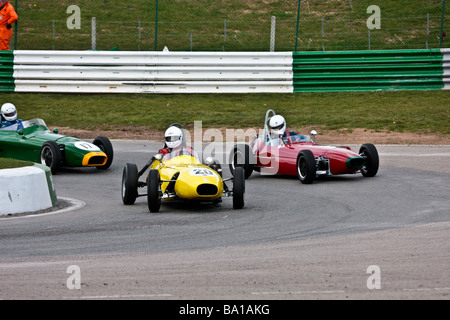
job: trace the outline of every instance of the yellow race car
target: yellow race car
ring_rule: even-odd
[[[200,161],[198,155],[194,151],[183,148],[180,151],[169,153],[165,155],[159,154],[155,155],[144,168],[139,171],[136,165],[132,163],[127,163],[123,169],[122,184],[122,200],[125,205],[130,205],[135,203],[137,197],[143,196],[147,196],[148,207],[151,212],[159,212],[162,200],[167,201],[173,201],[177,200],[220,203],[223,197],[233,197],[233,209],[241,209],[244,205],[245,181],[244,171],[242,167],[236,167],[234,174],[230,179],[223,179],[221,166],[210,157],[206,158],[205,165]],[[149,167],[150,169],[145,181],[139,181],[139,179]],[[147,188],[147,194],[139,194],[138,188]],[[232,181],[232,189],[228,188],[226,182]]]

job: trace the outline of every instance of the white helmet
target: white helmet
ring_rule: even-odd
[[[165,140],[167,147],[172,149],[177,147],[181,145],[183,139],[183,135],[182,131],[178,127],[172,126],[165,131]]]
[[[269,124],[272,132],[277,135],[283,135],[285,131],[286,127],[286,122],[284,118],[280,115],[276,115],[272,117],[271,118]]]
[[[11,103],[6,103],[2,105],[1,109],[1,113],[3,117],[6,121],[15,121],[17,118],[17,111],[15,106]]]

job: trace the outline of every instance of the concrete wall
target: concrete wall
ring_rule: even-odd
[[[37,165],[11,169],[4,169],[0,170],[0,215],[14,214],[19,213],[32,212],[47,209],[57,205],[58,203],[50,169],[48,167],[38,164]]]

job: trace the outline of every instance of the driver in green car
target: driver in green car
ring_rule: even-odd
[[[24,120],[18,119],[17,118],[17,111],[15,106],[11,103],[6,103],[2,105],[1,110],[1,118],[0,129],[15,130],[23,129],[22,121]],[[13,127],[11,126],[15,126],[15,128]]]

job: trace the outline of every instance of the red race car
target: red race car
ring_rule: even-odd
[[[361,145],[358,154],[346,146],[323,146],[315,144],[309,135],[302,135],[291,132],[282,138],[273,135],[269,129],[269,123],[272,117],[277,116],[273,110],[268,110],[265,119],[263,134],[256,136],[250,145],[244,144],[235,144],[230,153],[229,166],[232,174],[236,166],[244,166],[246,179],[255,171],[263,173],[286,175],[296,175],[303,184],[311,184],[318,176],[330,176],[344,174],[354,174],[359,172],[366,177],[372,177],[377,174],[379,165],[379,158],[377,150],[373,144],[368,143]],[[315,138],[316,132],[312,130],[311,135]]]

